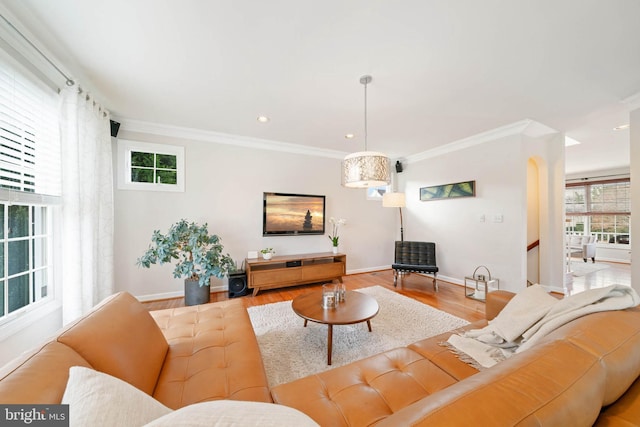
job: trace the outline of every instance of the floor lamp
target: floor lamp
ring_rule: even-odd
[[[401,241],[404,242],[403,231],[403,224],[402,207],[406,207],[406,200],[405,193],[395,192],[388,192],[383,195],[382,203],[383,207],[399,207],[401,225],[400,229],[401,233]]]

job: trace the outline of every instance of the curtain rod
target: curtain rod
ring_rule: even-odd
[[[8,20],[1,13],[0,16],[6,23],[10,27],[23,39],[43,58],[61,75],[66,79],[66,86],[72,86],[76,83],[68,76],[54,63],[33,43],[22,33]]]

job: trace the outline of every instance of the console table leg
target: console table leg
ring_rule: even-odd
[[[332,347],[332,337],[333,325],[329,324],[328,327],[328,341],[327,339],[328,355],[327,359],[328,361],[328,365],[331,365]]]

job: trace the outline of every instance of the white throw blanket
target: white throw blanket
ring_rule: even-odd
[[[561,326],[579,317],[596,312],[625,309],[640,304],[640,297],[630,286],[616,285],[585,291],[563,299],[557,299],[548,294],[540,285],[534,285],[517,294],[505,307],[485,328],[473,330],[460,334],[453,334],[445,344],[450,347],[465,361],[479,368],[488,368],[516,353],[521,352],[531,347],[549,333]]]

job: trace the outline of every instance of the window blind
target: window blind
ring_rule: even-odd
[[[57,118],[58,114],[57,95],[47,87],[25,77],[28,71],[3,52],[0,56],[0,189],[52,196],[60,196],[61,192],[60,144]]]

